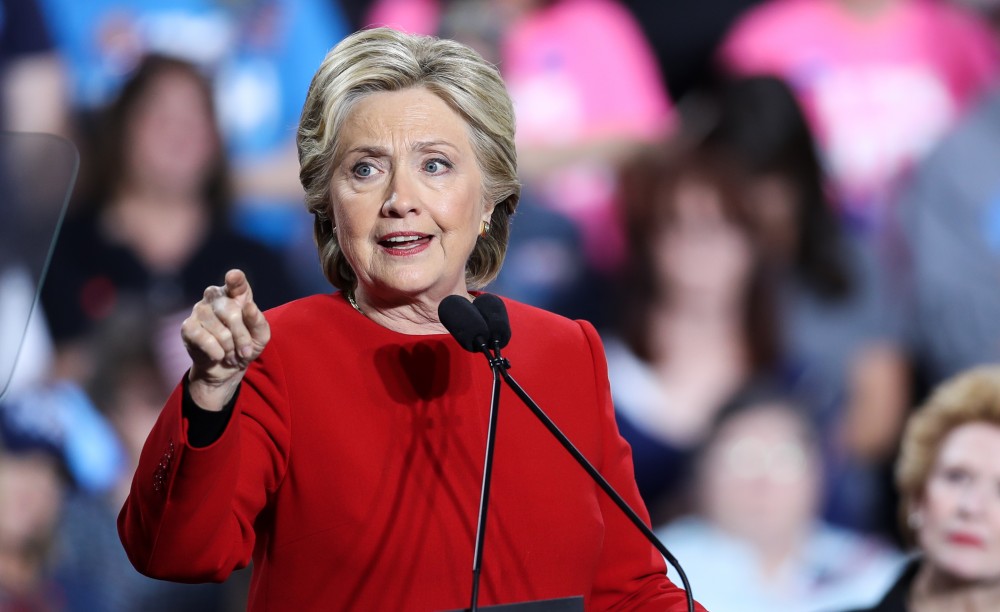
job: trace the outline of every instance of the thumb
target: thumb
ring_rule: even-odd
[[[225,277],[225,294],[230,298],[239,300],[243,303],[247,303],[253,300],[251,287],[243,271],[238,269],[233,269],[228,271]]]

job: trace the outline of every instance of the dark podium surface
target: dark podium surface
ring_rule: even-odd
[[[582,596],[571,597],[518,603],[493,605],[489,606],[481,606],[477,608],[486,612],[584,612],[584,600]],[[459,610],[448,611],[450,612],[468,612],[469,608]]]

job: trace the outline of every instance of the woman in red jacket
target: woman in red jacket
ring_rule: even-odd
[[[518,195],[511,101],[495,68],[458,43],[374,28],[348,37],[328,55],[313,79],[298,130],[300,172],[324,271],[339,293],[308,297],[261,314],[243,272],[230,270],[223,286],[209,287],[181,330],[193,363],[149,436],[118,526],[132,563],[147,575],[182,581],[221,580],[253,560],[250,609],[448,610],[467,605],[488,420],[491,374],[482,357],[463,351],[438,321],[438,304],[449,295],[465,296],[489,282],[500,268]],[[583,595],[588,609],[683,610],[685,595],[665,577],[664,561],[510,392],[503,390],[479,598],[483,605]],[[506,350],[522,385],[630,503],[641,510],[629,453],[614,424],[604,353],[593,327],[508,301],[513,338]]]

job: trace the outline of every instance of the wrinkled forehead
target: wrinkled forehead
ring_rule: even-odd
[[[360,95],[345,103],[341,110],[342,116],[331,143],[333,150],[332,159],[337,163],[349,151],[355,148],[378,148],[390,153],[395,152],[400,148],[407,149],[418,148],[429,143],[439,143],[451,146],[463,153],[474,154],[471,125],[442,98],[424,87],[413,87],[400,90],[372,92]]]

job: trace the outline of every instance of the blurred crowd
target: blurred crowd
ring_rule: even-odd
[[[958,372],[1000,359],[1000,14],[1000,1],[986,0],[89,0],[3,0],[0,4],[0,121],[7,132],[57,134],[81,151],[76,175],[18,141],[0,142],[0,153],[31,161],[51,218],[28,229],[16,214],[0,213],[0,417],[0,611],[238,610],[245,608],[246,572],[221,585],[182,585],[146,579],[131,569],[114,526],[145,436],[187,365],[178,327],[207,285],[220,284],[228,268],[245,269],[262,308],[330,289],[322,277],[300,191],[293,130],[313,72],[329,49],[354,29],[376,24],[461,40],[498,65],[515,102],[522,196],[504,269],[489,291],[595,323],[604,337],[619,428],[632,446],[638,485],[658,533],[686,568],[697,598],[711,610],[833,611],[874,604],[889,587],[907,559],[892,476],[905,421],[933,387]],[[25,263],[15,240],[33,244],[33,261]],[[61,228],[49,260],[50,235]]]

